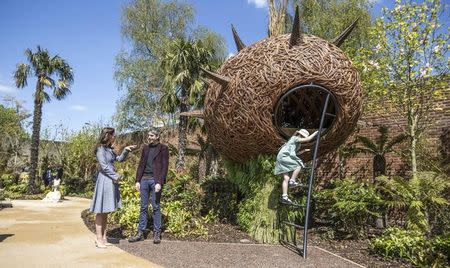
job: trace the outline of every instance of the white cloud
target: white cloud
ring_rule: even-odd
[[[369,3],[374,4],[379,4],[383,2],[383,0],[369,0]]]
[[[247,3],[252,4],[253,4],[258,8],[263,8],[267,6],[267,0],[247,0]]]
[[[7,93],[12,93],[16,90],[13,87],[2,84],[0,84],[0,92]]]
[[[227,59],[228,59],[235,55],[235,54],[230,52],[227,57]]]
[[[72,105],[71,107],[70,105],[70,110],[72,110],[82,112],[87,111],[87,107],[86,106],[78,105]]]

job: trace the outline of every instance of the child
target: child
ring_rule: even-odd
[[[306,129],[301,129],[296,131],[292,137],[281,147],[277,157],[275,169],[275,175],[282,175],[283,179],[282,188],[282,193],[281,202],[287,204],[291,204],[292,202],[288,197],[287,190],[288,192],[288,188],[296,187],[300,185],[296,180],[298,176],[301,169],[305,167],[303,161],[297,156],[296,152],[300,147],[300,143],[308,142],[314,139],[318,132],[319,131],[315,131],[311,136]],[[292,172],[291,176],[288,175]]]

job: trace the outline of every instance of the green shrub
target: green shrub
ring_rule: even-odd
[[[448,232],[447,234],[435,237],[432,242],[433,255],[429,259],[433,260],[429,263],[435,263],[442,264],[443,267],[445,263],[449,268],[450,264],[450,235]]]
[[[425,237],[420,231],[416,230],[409,230],[401,229],[396,227],[392,227],[385,230],[382,236],[378,238],[373,239],[371,242],[372,250],[377,254],[387,258],[404,258],[410,260],[414,264],[418,264],[422,262],[425,258],[425,248],[427,244]]]
[[[0,188],[8,188],[10,186],[14,184],[14,178],[12,174],[2,174],[0,177]]]
[[[201,216],[202,203],[201,201],[204,195],[204,194],[199,184],[188,174],[176,174],[174,171],[170,170],[168,175],[167,182],[164,188],[163,196],[161,202],[162,213],[166,218],[165,228],[177,237],[183,237],[191,235],[206,235],[207,231],[204,225],[206,223],[206,219]]]
[[[299,220],[302,216],[300,212],[290,212],[286,206],[279,207],[279,199],[281,195],[281,178],[273,174],[275,163],[275,156],[260,155],[256,158],[243,163],[226,162],[225,165],[231,181],[236,184],[243,195],[243,199],[239,205],[239,211],[237,215],[237,222],[244,230],[257,240],[264,243],[278,243],[282,234],[279,223],[282,219],[292,221]]]
[[[320,214],[320,218],[324,221],[333,229],[333,233],[344,232],[344,234],[354,237],[361,237],[365,235],[368,225],[373,218],[381,217],[381,212],[382,201],[380,197],[376,192],[374,187],[365,183],[356,182],[348,178],[343,180],[336,180],[331,183],[331,188],[322,190],[315,195],[316,199],[316,206],[317,210]]]
[[[218,221],[232,223],[236,223],[236,216],[238,212],[239,196],[239,191],[236,185],[227,178],[219,177],[210,177],[201,183],[201,187],[204,193],[204,197],[202,200],[202,210],[201,208],[202,215],[209,214],[209,221]]]
[[[114,222],[119,223],[122,228],[123,235],[129,236],[132,234],[136,233],[139,220],[140,204],[139,192],[135,188],[135,179],[132,175],[132,170],[130,166],[125,166],[121,171],[123,175],[122,180],[120,183],[120,191],[122,203],[122,208],[112,213],[111,214],[111,220]]]

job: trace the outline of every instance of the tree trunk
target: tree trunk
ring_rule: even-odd
[[[416,177],[417,169],[417,158],[416,154],[417,136],[417,126],[416,121],[411,114],[411,118],[409,124],[409,131],[411,146],[410,151],[411,163],[411,167],[412,177]]]
[[[187,140],[187,128],[188,118],[185,116],[180,116],[180,118],[178,126],[178,153],[175,167],[177,172],[180,172],[184,170],[185,162],[184,155],[185,157],[185,151]],[[188,111],[188,107],[186,97],[186,93],[185,89],[181,89],[180,113]]]
[[[42,89],[42,85],[38,82],[36,86],[34,105],[33,122],[31,142],[30,149],[30,169],[28,185],[28,193],[32,194],[37,193],[36,182],[37,169],[39,152],[40,132],[42,117],[42,104],[43,106],[42,100],[39,100],[39,96]]]
[[[285,33],[285,24],[286,12],[288,1],[289,0],[279,0],[277,6],[274,2],[274,0],[270,0],[268,1],[269,7],[269,37],[273,37],[281,35]]]

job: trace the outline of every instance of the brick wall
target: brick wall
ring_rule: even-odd
[[[319,159],[319,167],[317,171],[317,184],[323,184],[333,178],[353,176],[359,179],[371,180],[373,172],[372,164],[373,155],[358,154],[349,158],[345,161],[339,161],[339,156],[336,150]],[[430,157],[437,157],[441,152],[445,157],[445,150],[449,150],[450,122],[450,92],[448,89],[443,98],[435,102],[433,109],[430,114],[431,124],[426,132],[427,142],[426,149]],[[366,114],[358,121],[358,125],[353,135],[349,137],[343,146],[347,146],[355,140],[356,135],[364,136],[374,140],[379,136],[378,127],[382,125],[388,126],[389,136],[389,140],[393,137],[407,130],[406,120],[399,117],[397,111],[386,109],[376,114]],[[399,155],[392,153],[386,155],[386,170],[389,175],[404,175],[409,171],[408,162],[403,160]],[[403,145],[396,147],[396,151],[406,151],[409,147],[407,140]],[[447,140],[447,142],[442,142],[442,140]]]

